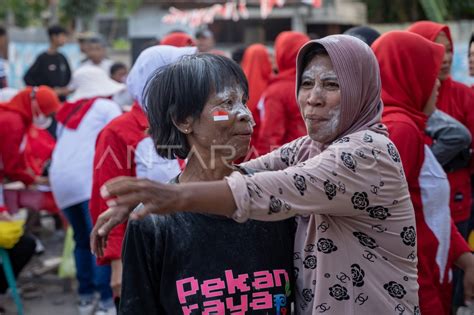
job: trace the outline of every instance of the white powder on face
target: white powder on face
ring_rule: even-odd
[[[310,135],[313,140],[323,143],[325,143],[333,139],[337,134],[337,130],[339,126],[340,120],[341,108],[340,104],[329,110],[328,115],[331,118],[327,122],[321,123],[317,126],[317,133]]]

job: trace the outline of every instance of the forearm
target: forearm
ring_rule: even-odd
[[[216,181],[182,184],[178,185],[180,193],[177,196],[177,204],[179,205],[177,210],[184,211],[203,212],[205,213],[231,217],[237,208],[233,195],[229,186],[226,181],[222,180],[220,181]]]
[[[469,252],[464,252],[455,262],[455,264],[456,266],[464,271],[467,269],[472,268],[474,268],[474,256],[473,254]]]

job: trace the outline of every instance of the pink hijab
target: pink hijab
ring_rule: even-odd
[[[362,41],[354,37],[346,35],[332,35],[320,39],[311,41],[304,45],[300,50],[297,57],[297,72],[296,93],[298,93],[301,82],[301,76],[304,69],[303,61],[306,55],[319,46],[324,48],[327,52],[331,60],[341,87],[341,109],[340,124],[338,128],[338,135],[334,139],[363,130],[370,129],[378,133],[387,134],[385,126],[380,123],[383,110],[383,104],[381,98],[381,82],[379,68],[377,60],[373,52],[369,46]]]

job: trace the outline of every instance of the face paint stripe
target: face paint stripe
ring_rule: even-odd
[[[229,116],[227,115],[221,115],[217,116],[214,116],[213,119],[215,121],[225,121],[229,120]]]
[[[212,113],[214,122],[215,121],[225,121],[229,120],[229,113],[226,111],[221,110],[217,110]]]

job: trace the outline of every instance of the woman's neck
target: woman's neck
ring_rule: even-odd
[[[186,182],[209,181],[213,181],[222,180],[226,176],[230,175],[234,170],[235,172],[235,168],[231,163],[219,158],[220,157],[215,157],[213,160],[204,158],[199,158],[193,155],[188,161],[185,168],[179,177],[179,182],[183,183]]]

